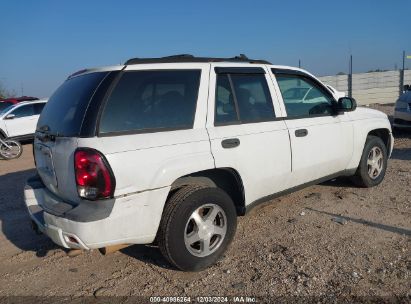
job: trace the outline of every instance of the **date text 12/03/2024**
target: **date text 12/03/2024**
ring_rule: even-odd
[[[255,297],[243,296],[237,296],[227,297],[223,296],[213,297],[208,296],[188,297],[183,296],[181,297],[172,297],[174,296],[168,297],[161,296],[157,297],[150,297],[150,303],[256,303],[258,302]]]

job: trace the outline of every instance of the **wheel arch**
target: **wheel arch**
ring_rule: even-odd
[[[238,215],[245,215],[245,204],[244,189],[241,177],[235,169],[231,168],[214,168],[191,173],[177,178],[171,185],[167,200],[177,191],[181,188],[190,185],[203,185],[207,187],[218,187],[225,191],[230,197],[234,203]]]
[[[378,137],[382,139],[387,149],[388,153],[389,153],[390,148],[391,144],[391,139],[390,132],[391,131],[386,128],[381,128],[377,129],[374,129],[369,131],[367,135],[367,137],[371,135]]]
[[[389,156],[391,144],[391,136],[389,130],[383,128],[375,129],[368,132],[366,138],[361,158],[355,173],[350,179],[358,186],[367,188],[375,186],[382,182],[384,178],[387,165],[387,161]],[[387,155],[383,155],[382,161],[377,163],[375,161],[375,154],[371,155],[369,150],[374,148],[376,143],[380,146],[384,147],[385,145]],[[370,159],[370,155],[372,156],[371,171],[369,161]],[[377,175],[374,175],[376,169],[377,171]]]
[[[388,120],[372,119],[374,120],[370,120],[356,121],[354,125],[354,138],[352,156],[350,162],[346,168],[348,173],[354,171],[358,168],[364,149],[366,142],[368,136],[372,135],[381,138],[387,148],[387,152],[389,156],[391,152],[393,143],[392,140],[391,129]]]

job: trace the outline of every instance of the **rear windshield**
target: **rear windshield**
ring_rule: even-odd
[[[174,129],[185,129],[192,128],[194,120],[201,70],[158,70],[156,71],[135,71],[125,72],[119,81],[108,100],[101,118],[99,130],[100,134],[115,133],[135,133],[155,131],[164,131]]]
[[[37,130],[47,128],[51,134],[62,136],[75,136],[79,135],[83,119],[90,100],[97,88],[108,72],[97,72],[71,78],[65,81],[50,98],[43,110],[40,116],[37,126]]]

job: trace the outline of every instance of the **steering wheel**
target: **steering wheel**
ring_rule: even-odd
[[[329,113],[329,111],[331,107],[328,103],[321,103],[313,107],[309,110],[309,114],[313,115],[318,114],[322,114]]]

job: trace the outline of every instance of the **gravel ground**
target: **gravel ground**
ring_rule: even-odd
[[[395,149],[389,163],[386,178],[380,186],[370,189],[357,188],[344,179],[339,179],[305,189],[272,201],[267,205],[253,210],[248,216],[240,218],[235,240],[223,259],[214,266],[200,273],[185,273],[175,270],[165,261],[156,247],[136,245],[107,256],[100,255],[98,251],[90,251],[73,258],[68,257],[65,252],[45,237],[34,234],[29,225],[29,218],[24,208],[22,190],[26,178],[34,173],[31,146],[26,144],[23,156],[17,160],[0,162],[0,298],[10,302],[9,296],[61,296],[72,297],[87,296],[91,299],[107,296],[192,296],[191,300],[196,296],[255,296],[261,303],[274,300],[293,301],[321,300],[327,302],[339,299],[404,302],[411,302],[411,133],[396,133]],[[373,106],[391,115],[392,106]]]

